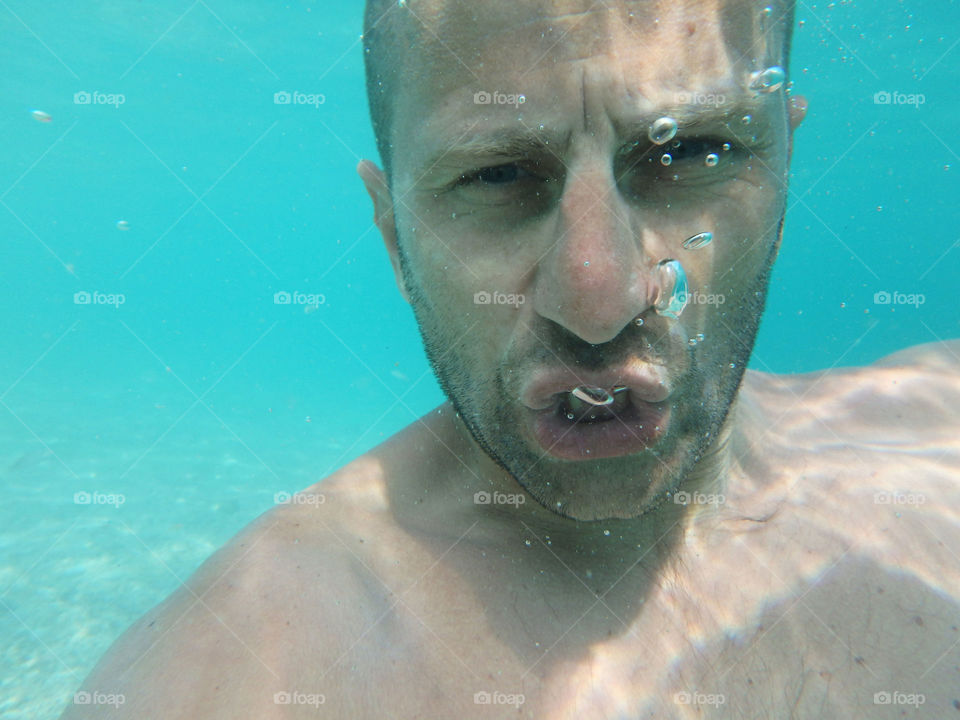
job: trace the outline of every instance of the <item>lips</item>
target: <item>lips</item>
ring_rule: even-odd
[[[547,370],[535,375],[521,393],[521,401],[527,409],[528,427],[542,450],[559,459],[570,460],[587,460],[621,456],[639,452],[655,444],[667,430],[671,410],[666,400],[670,394],[664,368],[644,363],[634,363],[601,372],[574,372],[567,370]],[[608,405],[596,406],[579,402],[571,396],[571,390],[578,387],[602,389],[613,395],[614,401]]]

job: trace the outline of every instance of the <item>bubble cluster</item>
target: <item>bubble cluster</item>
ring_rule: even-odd
[[[648,130],[648,136],[651,142],[657,145],[662,145],[668,142],[674,138],[678,130],[678,124],[673,118],[667,117],[661,117],[654,121],[650,126]]]

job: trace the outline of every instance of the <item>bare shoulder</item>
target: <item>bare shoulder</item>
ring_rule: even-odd
[[[323,482],[308,489],[261,516],[202,565],[178,590],[138,621],[117,640],[83,684],[81,691],[123,698],[118,706],[71,705],[62,718],[193,718],[274,717],[284,704],[285,717],[316,714],[320,705],[333,714],[351,712],[352,693],[337,692],[350,684],[348,657],[354,645],[383,615],[388,593],[365,566],[364,537],[375,531],[380,503],[375,469],[361,459]]]
[[[956,712],[956,668],[960,662],[960,574],[956,573],[960,528],[960,342],[921,345],[890,355],[868,366],[784,376],[749,372],[743,384],[743,412],[748,430],[738,441],[746,472],[730,492],[729,523],[749,549],[740,558],[731,551],[732,592],[744,587],[766,604],[756,625],[744,625],[741,640],[751,650],[742,664],[748,675],[764,672],[761,659],[784,678],[770,686],[787,688],[797,700],[792,717],[897,717],[925,702],[917,716],[944,717]],[[734,606],[735,599],[712,598],[722,607]],[[755,574],[735,569],[755,567]]]
[[[929,445],[939,443],[955,447],[960,423],[960,340],[919,345],[894,353],[866,366],[819,371],[795,375],[778,375],[749,371],[744,380],[743,395],[765,426],[773,426],[781,438],[789,436],[791,443],[820,445],[825,442],[852,445],[862,443],[874,447],[879,443]]]
[[[935,517],[944,534],[960,542],[960,524],[954,514],[960,500],[960,340],[920,345],[889,355],[868,366],[815,372],[799,375],[777,375],[749,372],[743,386],[744,414],[750,426],[747,456],[758,458],[757,485],[749,491],[796,504],[798,513],[836,507],[835,521],[842,527],[849,527],[850,502],[860,503],[864,518],[880,506],[904,504],[923,508],[928,519]],[[889,531],[900,533],[919,531],[905,520]]]

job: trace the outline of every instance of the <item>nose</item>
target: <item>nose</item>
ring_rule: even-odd
[[[556,322],[588,343],[598,345],[614,339],[628,323],[651,306],[658,292],[654,261],[643,248],[643,222],[619,195],[611,172],[599,169],[568,175],[560,201],[555,242],[536,268],[533,308],[542,316]]]

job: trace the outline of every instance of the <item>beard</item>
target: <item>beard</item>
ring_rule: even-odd
[[[649,313],[642,326],[629,323],[616,338],[602,345],[590,345],[558,324],[542,317],[490,367],[480,366],[486,348],[478,346],[461,321],[455,324],[445,303],[434,303],[417,279],[401,246],[400,266],[428,359],[441,387],[476,444],[541,506],[562,517],[580,521],[636,518],[655,509],[687,486],[693,490],[723,469],[710,462],[723,445],[725,425],[752,352],[765,303],[772,266],[779,248],[783,219],[760,271],[737,288],[735,303],[711,306],[706,314],[707,341],[691,346],[680,322]],[[535,369],[562,364],[574,370],[598,370],[632,360],[665,366],[671,379],[670,422],[666,433],[654,445],[636,454],[592,460],[569,461],[550,456],[523,432],[527,409],[519,402],[520,386]]]

